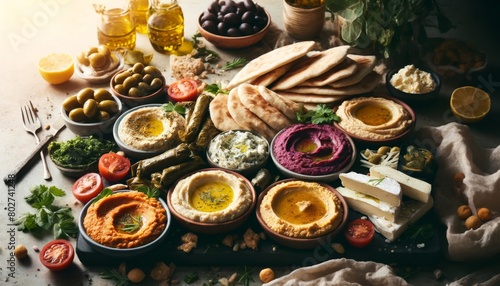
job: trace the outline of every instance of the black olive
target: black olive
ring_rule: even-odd
[[[217,19],[217,18],[216,14],[210,13],[209,11],[205,11],[200,19],[201,24],[202,23],[208,20],[212,21],[216,21]]]
[[[219,3],[218,4],[217,0],[216,0],[212,2],[209,7],[208,10],[211,13],[216,14],[220,11],[220,7]]]
[[[227,34],[228,36],[232,37],[236,37],[241,36],[241,33],[238,28],[232,27],[228,29]]]
[[[265,11],[263,7],[259,5],[256,5],[256,15],[262,16],[266,15]]]
[[[224,5],[225,6],[221,6],[220,12],[225,15],[229,13],[235,12],[236,10],[236,6]]]
[[[245,6],[248,11],[254,11],[256,10],[256,6],[254,2],[251,0],[244,0],[243,2]]]
[[[214,21],[208,20],[202,23],[202,28],[211,33],[215,34],[219,33],[218,32],[217,26]]]
[[[244,23],[252,23],[254,19],[254,13],[252,11],[248,11],[246,12],[242,15],[241,20]]]
[[[224,14],[224,18],[223,22],[227,25],[232,27],[237,26],[241,23],[241,20],[236,13],[229,13],[225,15]]]
[[[255,15],[253,24],[261,28],[262,28],[266,25],[268,21],[267,17],[257,16],[256,17]]]
[[[228,31],[227,25],[223,22],[219,22],[217,25],[218,34],[223,36],[227,35],[227,29]]]
[[[254,33],[252,25],[251,25],[248,23],[242,23],[239,27],[239,31],[240,31],[242,35],[247,36],[245,35],[250,35]]]
[[[224,20],[224,16],[221,12],[217,17],[217,22],[222,22]]]

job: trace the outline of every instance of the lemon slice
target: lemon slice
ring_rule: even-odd
[[[70,79],[74,72],[74,63],[73,59],[70,55],[66,54],[50,54],[41,58],[38,63],[38,68],[39,72],[44,79],[48,82],[52,84],[60,84],[66,82]]]
[[[491,101],[489,95],[484,91],[478,88],[470,86],[464,86],[454,90],[451,96],[450,102],[450,106],[455,117],[461,121],[465,123],[470,123],[477,122],[481,120],[487,115],[490,110]]]

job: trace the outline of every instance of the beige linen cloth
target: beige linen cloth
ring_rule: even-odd
[[[434,185],[433,194],[435,201],[434,209],[443,223],[447,227],[446,236],[449,246],[445,252],[448,259],[452,261],[465,262],[477,262],[500,254],[500,145],[493,149],[480,148],[474,140],[467,126],[455,123],[451,123],[438,127],[423,127],[418,130],[416,144],[422,143],[427,148],[436,149],[439,167]],[[396,276],[390,266],[374,262],[362,262],[349,259],[333,259],[316,265],[297,269],[286,276],[280,277],[265,285],[269,286],[280,285],[298,286],[315,285],[409,285],[403,278]],[[488,207],[493,213],[493,219],[475,230],[466,230],[463,221],[456,217],[456,208],[463,203],[457,195],[454,182],[454,174],[461,171],[465,175],[463,192],[469,204],[473,210],[482,207]],[[493,271],[480,271],[465,275],[448,285],[500,285],[500,265],[496,265]]]

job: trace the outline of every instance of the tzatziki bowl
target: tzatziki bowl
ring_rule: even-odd
[[[390,94],[390,95],[407,103],[415,104],[427,102],[435,98],[439,95],[441,87],[441,81],[438,73],[428,67],[420,66],[406,65],[408,66],[395,68],[386,73],[386,86]]]

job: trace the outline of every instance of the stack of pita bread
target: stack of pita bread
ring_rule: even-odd
[[[275,135],[282,129],[291,125],[297,123],[296,112],[302,112],[302,105],[282,97],[266,87],[262,85],[255,85],[247,83],[242,83],[230,91],[229,94],[220,93],[212,100],[209,106],[210,114],[212,120],[216,128],[222,131],[237,130],[251,130],[263,136],[270,142]]]
[[[251,61],[235,75],[225,88],[232,89],[240,84],[245,82],[257,85],[263,85],[275,91],[283,97],[311,108],[318,104],[334,104],[351,96],[371,92],[381,81],[382,76],[374,70],[376,63],[376,57],[372,55],[360,55],[349,53],[351,47],[346,45],[334,47],[323,51],[312,51],[315,46],[315,41],[304,41],[279,48],[262,55]]]

